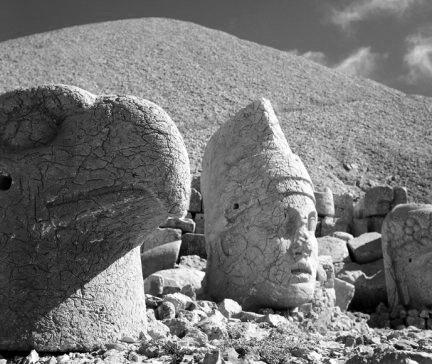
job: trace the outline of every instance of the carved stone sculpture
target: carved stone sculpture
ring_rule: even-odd
[[[314,292],[318,262],[317,243],[314,235],[317,219],[311,180],[300,158],[292,153],[269,101],[262,99],[244,108],[231,120],[222,125],[209,141],[204,154],[201,187],[206,214],[205,227],[206,246],[208,257],[204,290],[217,302],[225,298],[233,298],[246,309],[265,307],[281,308],[294,307],[311,300]]]
[[[44,351],[90,350],[125,336],[136,340],[146,329],[146,315],[139,246],[147,234],[170,216],[182,216],[187,207],[190,178],[188,157],[180,134],[168,115],[157,105],[135,97],[103,96],[98,97],[78,88],[59,85],[9,92],[0,97],[0,350],[27,350],[31,348]]]
[[[382,229],[382,243],[386,283],[389,305],[394,309],[399,304],[412,308],[419,308],[432,305],[432,205],[422,204],[402,204],[395,207],[385,218]]]

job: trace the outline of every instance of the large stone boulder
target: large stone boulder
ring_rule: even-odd
[[[247,310],[259,307],[288,308],[294,307],[309,301],[313,298],[318,263],[317,242],[314,235],[317,219],[312,182],[300,158],[291,151],[269,101],[262,98],[243,109],[227,122],[211,137],[204,154],[201,181],[201,189],[206,212],[205,231],[207,254],[207,265],[205,283],[205,290],[216,302],[226,298],[233,298]]]
[[[402,204],[395,207],[385,218],[382,229],[382,245],[389,305],[393,310],[399,304],[414,308],[428,307],[432,305],[432,205],[420,204]]]
[[[146,316],[139,246],[147,234],[171,216],[182,216],[187,208],[190,178],[188,157],[180,134],[168,115],[158,106],[148,101],[133,97],[113,96],[96,96],[78,88],[60,85],[9,92],[0,96],[0,210],[0,350],[18,350],[63,351],[90,350],[123,337],[136,338],[146,329]]]

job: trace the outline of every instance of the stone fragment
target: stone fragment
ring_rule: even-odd
[[[336,299],[335,305],[339,307],[342,311],[346,311],[354,296],[355,290],[355,288],[353,284],[349,283],[338,278],[335,278],[334,283],[334,287],[335,291]]]
[[[210,315],[214,313],[214,311],[218,310],[218,305],[214,302],[206,300],[197,300],[196,303],[197,307],[208,315]]]
[[[343,193],[345,194],[333,194],[333,197],[335,209],[335,217],[340,217],[346,220],[347,221],[352,221],[354,213],[354,204],[353,197],[352,195],[348,193]]]
[[[264,317],[265,315],[253,312],[247,311],[242,311],[242,312],[234,316],[234,317],[239,319],[243,322],[256,322]]]
[[[1,243],[0,266],[0,350],[37,350],[46,352],[91,351],[124,335],[137,338],[147,325],[139,247],[147,235],[170,216],[181,216],[185,213],[189,198],[190,173],[188,156],[181,136],[172,120],[160,107],[148,101],[128,96],[96,96],[73,86],[51,85],[31,89],[17,90],[0,95],[0,156],[1,184],[0,205],[4,210],[0,215],[0,239]]]
[[[194,220],[196,225],[195,232],[197,234],[204,234],[205,230],[205,221],[204,214],[202,213],[197,213],[195,216]]]
[[[176,315],[178,314],[179,310],[186,310],[190,308],[192,306],[193,302],[191,298],[181,293],[174,293],[172,294],[168,294],[163,297],[164,302],[171,302],[174,306]]]
[[[232,316],[237,315],[242,311],[242,307],[235,301],[231,299],[224,299],[223,301],[218,304],[218,308],[221,313],[227,318],[231,318]]]
[[[149,294],[155,296],[161,295],[163,294],[164,286],[164,280],[162,276],[158,274],[152,274],[144,280],[144,290]]]
[[[203,311],[195,309],[195,310],[190,311],[186,310],[180,310],[178,314],[178,318],[183,318],[190,322],[191,325],[195,325],[203,319],[207,317],[207,316]]]
[[[203,234],[187,233],[182,236],[182,243],[180,251],[180,255],[197,255],[205,259],[207,258],[205,235]]]
[[[348,248],[352,258],[354,262],[361,264],[369,263],[382,258],[383,257],[382,253],[381,234],[374,232],[363,234],[355,238],[348,242]]]
[[[338,238],[329,236],[324,236],[326,237],[317,238],[318,244],[318,255],[327,255],[332,257],[334,263],[340,262],[349,261],[349,254],[346,242]]]
[[[337,232],[333,232],[331,236],[332,236],[339,239],[343,240],[347,243],[354,238],[350,233],[339,231],[335,231]]]
[[[221,364],[225,362],[223,359],[221,352],[219,350],[215,350],[207,354],[206,352],[206,354],[204,358],[203,364]]]
[[[201,186],[205,208],[205,230],[208,258],[204,288],[212,299],[219,301],[225,298],[232,298],[247,309],[263,307],[283,308],[296,306],[308,301],[313,297],[318,260],[317,243],[314,235],[317,219],[312,182],[300,158],[291,151],[269,101],[262,98],[241,110],[229,121],[222,125],[211,138],[204,153]]]
[[[393,187],[394,198],[393,203],[393,207],[400,204],[404,204],[408,203],[408,193],[406,188],[405,187],[395,186],[397,187]]]
[[[369,189],[366,193],[364,197],[364,217],[373,216],[383,216],[387,214],[391,210],[394,197],[393,187],[387,186],[376,186]]]
[[[198,213],[202,212],[202,198],[201,193],[194,188],[191,188],[191,194],[189,206],[188,211],[195,213]]]
[[[179,293],[183,287],[187,285],[191,285],[195,290],[201,289],[201,282],[205,276],[204,272],[195,269],[187,268],[176,268],[174,269],[169,269],[156,272],[151,275],[144,280],[144,287],[145,291],[150,293],[154,295],[161,294],[168,288],[172,288]],[[161,285],[162,283],[162,293],[157,293],[151,292],[151,285],[156,278]]]
[[[354,237],[357,237],[363,234],[368,233],[369,229],[369,219],[367,218],[354,218],[353,221],[353,225],[352,230]]]
[[[187,330],[187,331],[185,335],[179,342],[180,346],[181,345],[192,347],[202,347],[207,345],[208,343],[208,336],[203,332],[197,328],[193,327],[192,327]],[[192,355],[192,359],[191,363],[195,362],[194,361]],[[184,361],[184,356],[183,359]]]
[[[156,308],[157,318],[160,320],[175,318],[176,314],[176,310],[174,305],[172,302],[164,301]]]
[[[227,322],[226,318],[218,311],[214,311],[216,312],[207,318],[202,320],[197,326],[200,329],[207,335],[209,340],[219,340],[228,338],[228,334],[226,326]]]
[[[432,205],[422,204],[402,204],[395,207],[385,218],[382,231],[382,244],[389,304],[392,309],[400,304],[412,308],[428,307],[432,305],[432,268],[430,263],[432,255]]]
[[[149,309],[154,309],[158,307],[162,302],[163,301],[161,298],[153,296],[154,295],[149,294],[145,294],[145,298],[146,308]]]
[[[349,231],[349,223],[345,218],[331,217],[325,217],[321,222],[321,236],[326,237],[324,236],[329,236],[333,235],[333,233],[338,231],[347,232]]]
[[[369,311],[375,309],[380,302],[387,302],[386,282],[385,281],[383,260],[382,259],[366,264],[358,264],[353,262],[345,263],[343,268],[336,276],[341,279],[356,286],[354,296],[351,302],[350,309],[361,311]]]
[[[282,325],[288,325],[289,323],[289,321],[284,317],[280,315],[276,314],[266,314],[265,316],[257,320],[256,322],[261,323],[266,323],[270,325],[270,327],[277,327]]]
[[[180,257],[179,266],[181,267],[190,268],[198,270],[205,271],[206,266],[207,262],[206,259],[202,258],[197,255],[185,255],[187,256],[182,256]]]
[[[180,338],[183,338],[192,327],[192,326],[189,322],[189,321],[184,318],[171,318],[163,320],[163,324],[167,326],[169,328],[171,335],[174,335]]]
[[[181,293],[189,297],[193,300],[196,300],[196,290],[192,285],[188,284],[183,287],[182,288],[180,292]]]
[[[181,240],[168,243],[156,247],[141,253],[141,258],[143,277],[145,279],[150,275],[156,272],[161,270],[174,268],[178,258],[181,244]]]
[[[333,198],[333,194],[330,188],[326,187],[323,191],[315,191],[314,194],[316,202],[316,209],[319,217],[320,216],[334,216],[335,212],[335,210]]]
[[[333,288],[334,285],[335,273],[332,256],[328,255],[320,255],[319,258],[319,262],[321,267],[322,267],[326,274],[325,280],[322,283],[323,286],[327,288]]]
[[[169,217],[164,223],[160,225],[160,228],[166,228],[179,229],[184,233],[193,233],[195,230],[195,222],[190,218]]]
[[[144,238],[141,247],[141,251],[142,253],[149,250],[162,245],[168,243],[176,241],[181,240],[182,231],[180,229],[164,228],[160,228],[158,227],[149,234]]]

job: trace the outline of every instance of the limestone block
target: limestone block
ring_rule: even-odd
[[[415,308],[427,307],[432,305],[432,267],[430,263],[432,259],[432,205],[420,204],[402,204],[396,206],[385,218],[382,230],[382,244],[388,295],[390,308],[394,308],[399,304]]]
[[[156,272],[147,277],[144,281],[144,288],[145,292],[153,295],[157,295],[163,293],[167,288],[175,291],[180,292],[182,288],[190,284],[195,290],[199,290],[201,287],[201,283],[204,277],[205,273],[199,270],[194,269],[190,268],[185,268],[180,268],[168,269]],[[152,283],[157,281],[160,288],[157,289],[157,291],[162,293],[154,293],[154,288],[152,288]]]
[[[202,258],[207,259],[206,247],[206,243],[204,234],[197,234],[187,233],[182,236],[182,243],[180,253],[181,256],[193,255],[197,255]]]
[[[184,233],[193,233],[195,230],[195,222],[190,218],[169,217],[162,225],[159,226],[162,228],[168,228],[179,229]]]
[[[393,187],[392,189],[390,186],[376,186],[369,189],[366,193],[364,199],[364,217],[373,216],[383,216],[387,214],[391,210],[394,197]]]
[[[2,211],[0,215],[0,350],[25,351],[32,349],[47,352],[90,351],[126,336],[136,340],[146,327],[146,316],[139,246],[146,236],[169,216],[181,216],[185,213],[189,199],[190,174],[188,156],[181,136],[169,116],[154,103],[131,96],[96,96],[78,88],[64,85],[52,85],[6,93],[0,96],[0,169],[1,173],[0,204]]]
[[[370,263],[361,265],[353,262],[345,263],[343,269],[336,274],[336,277],[354,285],[355,287],[355,293],[349,308],[361,311],[373,310],[382,302],[387,302],[387,296],[383,260],[381,259]]]
[[[242,307],[235,301],[231,299],[225,299],[217,305],[221,313],[227,318],[231,318],[232,316],[240,314],[242,311]]]
[[[191,188],[191,194],[189,206],[188,211],[196,213],[198,213],[202,212],[202,198],[201,193],[194,188]]]
[[[334,282],[334,286],[336,299],[335,306],[339,306],[342,311],[346,311],[354,296],[355,290],[355,286],[352,284],[338,278],[335,278]]]
[[[346,242],[338,238],[329,236],[317,238],[318,244],[318,255],[327,255],[332,257],[334,263],[343,262],[349,260],[349,254]]]
[[[313,189],[310,178],[300,158],[291,151],[269,101],[262,98],[241,110],[230,120],[222,125],[211,138],[206,147],[203,159],[201,186],[205,208],[205,230],[208,258],[205,285],[206,291],[216,302],[228,297],[234,299],[246,310],[262,307],[281,308],[294,307],[311,300],[313,296],[318,265],[318,247],[314,234],[317,221]]]
[[[194,220],[196,225],[195,229],[195,233],[200,234],[204,234],[205,230],[205,217],[203,213],[197,213],[195,216]]]
[[[314,194],[316,202],[316,209],[319,216],[334,216],[335,212],[334,202],[333,198],[333,194],[330,188],[326,187],[323,191],[318,191],[314,192]]]
[[[181,244],[181,239],[173,242],[167,243],[141,253],[142,273],[144,279],[153,273],[161,270],[174,268],[178,258]]]
[[[166,228],[156,228],[142,240],[141,251],[142,253],[146,251],[167,243],[175,242],[176,241],[181,240],[182,231],[180,229]]]
[[[350,252],[351,256],[356,263],[363,264],[369,263],[382,258],[383,256],[382,251],[381,234],[375,232],[363,234],[355,238],[348,242],[348,248]]]

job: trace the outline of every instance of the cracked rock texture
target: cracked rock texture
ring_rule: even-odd
[[[422,204],[403,204],[395,207],[385,218],[382,229],[382,244],[388,301],[390,308],[395,309],[399,305],[412,308],[428,307],[432,305],[432,205]]]
[[[251,104],[237,113],[235,117],[221,126],[211,138],[204,153],[201,180],[201,189],[206,210],[205,231],[208,257],[204,290],[217,302],[227,297],[236,300],[246,309],[262,307],[284,308],[297,306],[312,299],[315,285],[318,262],[317,242],[314,235],[317,219],[312,182],[300,158],[291,152],[269,100],[261,99]]]
[[[14,91],[0,95],[0,323],[0,350],[28,350],[32,348],[44,351],[90,350],[123,337],[137,338],[146,328],[144,292],[140,260],[140,245],[147,234],[170,216],[182,216],[187,208],[190,180],[189,162],[181,135],[168,115],[156,104],[131,96],[97,96],[75,87],[55,85]]]

